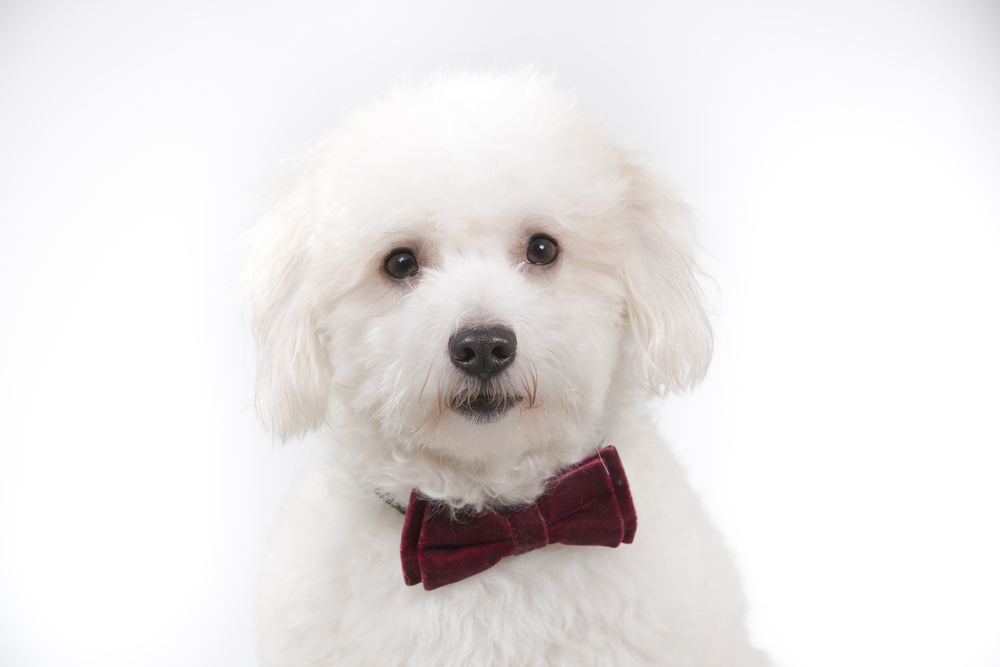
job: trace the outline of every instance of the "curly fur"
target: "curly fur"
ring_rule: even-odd
[[[745,638],[744,607],[733,564],[651,421],[645,397],[693,387],[707,371],[713,341],[697,281],[690,212],[653,170],[612,142],[603,126],[577,109],[573,98],[533,70],[509,73],[444,75],[399,87],[350,116],[305,157],[278,190],[272,212],[251,232],[246,280],[252,324],[259,346],[257,405],[264,425],[282,440],[322,428],[327,445],[282,512],[266,558],[261,598],[261,652],[264,665],[724,665],[734,667],[766,664]],[[413,487],[454,507],[518,504],[535,498],[554,471],[583,457],[601,442],[618,447],[630,478],[640,519],[636,543],[616,549],[554,546],[506,560],[485,574],[430,592],[403,586],[398,553],[402,517],[379,496],[404,504]],[[517,332],[517,355],[506,372],[482,382],[455,370],[447,342],[461,328],[496,324]],[[456,408],[486,395],[518,402],[492,422],[471,419]],[[556,240],[560,254],[550,266],[525,262],[525,244],[541,232]],[[418,257],[420,272],[397,282],[382,270],[387,256],[402,247]]]

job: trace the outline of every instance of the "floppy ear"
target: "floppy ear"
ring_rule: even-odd
[[[650,171],[634,162],[624,165],[629,180],[628,201],[633,227],[633,244],[624,271],[627,313],[637,348],[633,361],[635,370],[647,383],[650,390],[661,395],[674,391],[690,389],[700,381],[707,370],[713,352],[713,336],[703,302],[703,293],[697,281],[698,270],[692,251],[693,216],[685,204]]]
[[[310,188],[300,188],[284,193],[277,207],[252,230],[248,239],[248,259],[243,279],[250,311],[250,322],[258,347],[258,362],[256,388],[256,404],[258,415],[266,428],[282,441],[312,431],[324,421],[330,392],[331,369],[316,323],[315,290],[311,288],[309,245],[315,223],[315,195]]]

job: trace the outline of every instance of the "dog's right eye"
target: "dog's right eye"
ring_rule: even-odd
[[[414,252],[403,249],[393,251],[386,260],[384,266],[385,271],[392,279],[401,280],[407,278],[418,272],[419,268]]]

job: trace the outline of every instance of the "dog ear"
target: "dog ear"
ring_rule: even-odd
[[[704,297],[697,279],[700,273],[693,256],[693,214],[675,193],[647,168],[633,161],[626,161],[625,168],[629,181],[628,202],[633,226],[633,244],[624,268],[627,315],[637,347],[633,360],[635,370],[653,392],[662,395],[674,391],[691,389],[701,380],[707,370],[713,352],[713,335],[703,301]]]
[[[247,240],[248,252],[243,281],[249,307],[250,323],[258,345],[257,355],[256,408],[262,423],[275,436],[283,441],[307,433],[322,424],[326,414],[330,391],[331,369],[324,345],[316,324],[315,290],[311,289],[309,245],[315,221],[315,195],[310,188],[291,189],[280,195],[278,205],[252,231]]]

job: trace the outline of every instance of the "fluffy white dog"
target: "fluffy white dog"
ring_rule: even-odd
[[[260,651],[266,666],[526,666],[647,665],[744,667],[768,664],[746,639],[744,601],[731,559],[653,423],[648,396],[693,387],[706,371],[713,347],[689,240],[691,215],[653,172],[611,141],[602,125],[575,109],[573,97],[555,89],[546,77],[530,72],[445,75],[417,85],[401,86],[349,117],[310,153],[280,188],[274,209],[252,232],[247,277],[252,323],[259,345],[258,405],[266,426],[281,440],[322,428],[327,443],[282,510],[265,558],[260,607]],[[574,528],[544,527],[551,509],[523,509],[577,483],[552,482],[589,455],[598,465],[605,505],[578,533],[607,518],[612,536],[573,541]],[[461,535],[481,515],[510,530],[510,539],[489,564],[472,566],[420,530],[425,512]],[[628,481],[614,476],[610,446],[617,450]],[[405,521],[412,541],[400,546]]]

